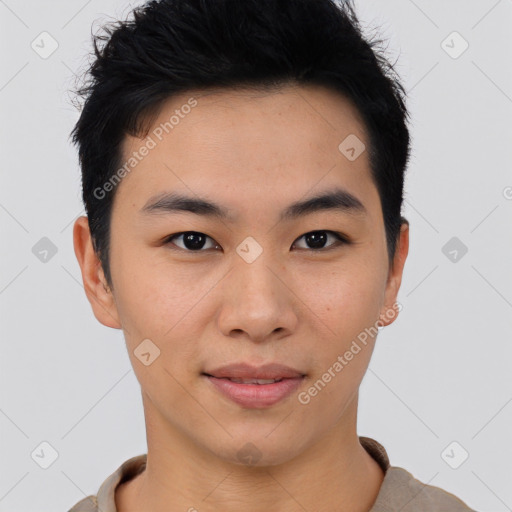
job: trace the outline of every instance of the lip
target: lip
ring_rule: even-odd
[[[254,366],[247,363],[234,363],[211,370],[205,371],[204,374],[219,378],[244,378],[248,379],[252,378],[257,379],[279,379],[283,378],[290,379],[301,377],[306,375],[300,371],[279,363],[272,363],[259,366]]]
[[[278,363],[266,364],[258,367],[245,363],[237,363],[220,367],[203,373],[203,375],[215,389],[237,404],[247,408],[264,408],[274,405],[292,394],[302,383],[306,375],[300,371]],[[229,378],[242,379],[283,379],[278,382],[267,384],[247,384],[232,382]]]
[[[219,391],[225,396],[242,407],[251,408],[263,408],[271,406],[281,401],[295,391],[301,384],[305,376],[294,377],[290,378],[283,378],[281,381],[270,384],[246,384],[233,382],[226,378],[220,378],[204,374],[202,375]]]

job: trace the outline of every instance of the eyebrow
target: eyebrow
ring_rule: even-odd
[[[292,203],[281,212],[279,220],[291,220],[321,211],[333,211],[354,216],[364,216],[368,213],[362,202],[353,194],[342,188],[337,188],[307,199]],[[178,212],[188,212],[200,215],[231,221],[235,220],[227,208],[205,199],[188,196],[174,192],[170,193],[164,192],[150,198],[140,211],[143,215],[166,214]]]

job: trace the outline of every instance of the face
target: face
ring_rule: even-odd
[[[133,368],[141,385],[147,424],[161,435],[175,437],[227,462],[240,463],[243,450],[257,451],[258,464],[278,464],[296,457],[330,434],[354,428],[358,389],[372,355],[377,325],[389,325],[396,316],[395,303],[408,247],[407,230],[403,231],[394,266],[388,261],[381,203],[371,176],[367,151],[354,158],[368,139],[356,110],[344,98],[322,87],[287,88],[267,93],[222,91],[189,93],[166,102],[150,128],[149,139],[126,138],[123,163],[135,154],[145,154],[118,183],[112,212],[110,258],[113,290],[109,293],[99,286],[103,274],[93,258],[86,232],[75,226],[75,246],[96,318],[106,325],[123,329]],[[207,374],[224,365],[241,363],[257,367],[274,362],[288,367],[304,377],[295,380],[292,391],[277,399],[283,387],[267,393],[275,398],[265,400],[257,389],[252,399],[242,399],[241,384],[232,386],[234,397],[225,395]],[[215,204],[194,206],[191,201],[166,201],[165,193]],[[356,153],[339,146],[349,135]],[[335,194],[321,202],[312,199]]]

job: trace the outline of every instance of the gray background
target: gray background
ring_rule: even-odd
[[[512,0],[395,0],[384,2],[362,0],[356,3],[367,34],[376,30],[389,41],[389,56],[400,56],[397,67],[407,89],[412,117],[413,151],[406,182],[405,215],[411,223],[411,247],[398,300],[404,305],[397,322],[381,331],[370,366],[361,388],[358,434],[373,437],[386,447],[392,464],[403,467],[423,482],[445,488],[479,511],[512,511],[512,380],[510,371],[512,318],[512,152],[511,125],[512,103],[511,42]],[[0,1],[1,36],[0,99],[1,182],[0,191],[1,258],[0,275],[1,354],[0,363],[0,511],[66,510],[86,495],[96,493],[100,484],[125,460],[146,450],[143,414],[139,387],[130,365],[121,332],[98,324],[86,299],[72,245],[72,224],[82,212],[78,159],[67,137],[78,117],[68,91],[87,62],[91,31],[104,21],[125,16],[135,4],[120,0]],[[46,236],[58,251],[44,263],[32,250]],[[45,461],[30,454],[51,451],[40,444],[47,441],[59,455],[47,470],[40,467]],[[57,50],[45,59],[39,55],[52,44],[44,30],[59,44]],[[456,236],[457,259],[443,246]],[[464,40],[450,34],[456,30],[470,46],[459,56]],[[459,463],[466,450],[470,457],[456,469],[449,466]],[[461,243],[469,250],[462,257]],[[38,54],[30,45],[39,44]]]

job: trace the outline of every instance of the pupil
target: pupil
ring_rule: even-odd
[[[183,236],[185,246],[190,250],[194,250],[201,249],[205,243],[206,237],[198,233],[193,232],[189,232]],[[305,235],[308,245],[313,248],[321,248],[325,245],[327,237],[325,232],[313,232]]]
[[[184,243],[187,248],[191,250],[197,249],[201,249],[204,245],[205,241],[205,236],[199,234],[197,233],[191,232],[183,236]]]
[[[315,232],[307,235],[306,236],[306,240],[308,244],[309,245],[313,247],[311,248],[321,248],[325,245],[327,237],[325,232]]]

